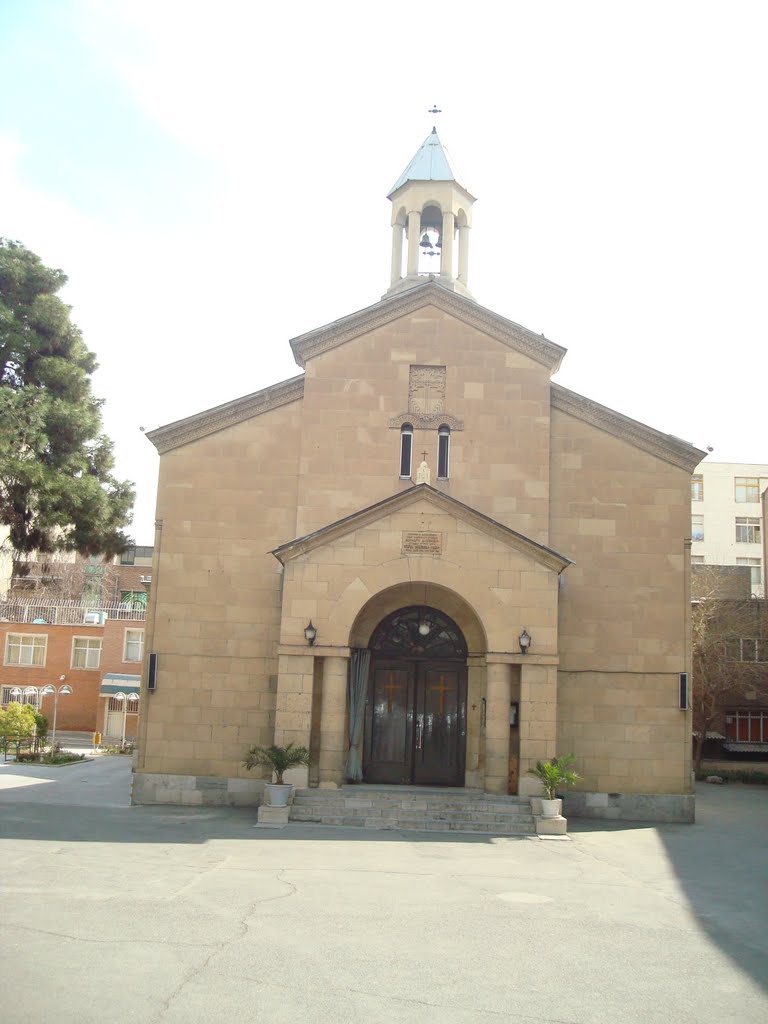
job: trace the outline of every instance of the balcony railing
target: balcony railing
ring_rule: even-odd
[[[0,602],[0,622],[24,624],[55,625],[103,625],[106,620],[144,621],[146,617],[146,607],[133,603],[85,604],[79,601],[5,600]]]

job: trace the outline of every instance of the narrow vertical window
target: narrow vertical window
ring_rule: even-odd
[[[401,428],[400,463],[400,479],[408,479],[411,477],[412,463],[413,427],[406,423]]]
[[[450,449],[450,428],[446,425],[440,425],[438,432],[438,460],[437,475],[438,479],[448,479],[449,475]]]

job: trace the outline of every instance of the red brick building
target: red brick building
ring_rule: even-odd
[[[101,733],[105,739],[116,741],[135,737],[139,706],[139,684],[144,651],[144,625],[152,548],[130,548],[112,563],[82,559],[72,562],[45,563],[40,561],[27,563],[28,571],[14,579],[7,599],[0,602],[0,643],[2,651],[0,670],[0,703],[4,706],[15,699],[38,707],[53,726],[55,706],[57,732]],[[40,694],[47,685],[71,690],[57,696]]]

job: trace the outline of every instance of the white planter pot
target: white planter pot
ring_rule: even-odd
[[[276,807],[287,807],[293,788],[292,784],[281,784],[267,783],[266,788],[268,795],[270,805]]]
[[[542,799],[541,801],[543,817],[556,817],[560,815],[562,801],[559,799],[547,800],[549,799]]]

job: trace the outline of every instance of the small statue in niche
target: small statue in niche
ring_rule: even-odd
[[[425,457],[423,459],[417,470],[416,477],[416,484],[431,484],[431,473]]]

